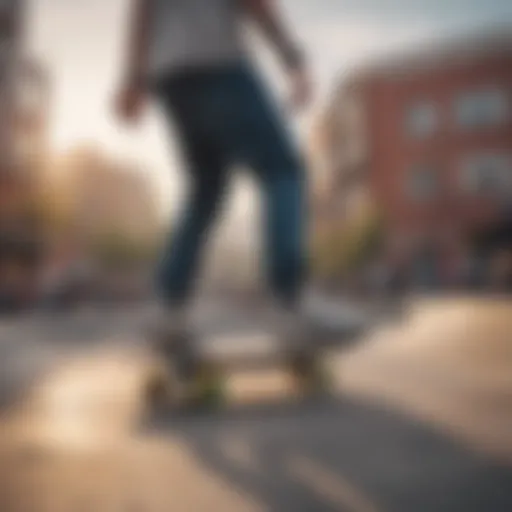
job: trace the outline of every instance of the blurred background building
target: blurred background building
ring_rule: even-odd
[[[42,231],[41,218],[38,211],[38,195],[41,175],[40,171],[47,149],[47,136],[49,97],[49,84],[47,75],[40,63],[25,54],[23,44],[23,37],[25,2],[12,0],[2,2],[0,6],[0,24],[2,41],[0,99],[0,298],[1,304],[13,306],[29,299],[34,293],[42,258]]]
[[[511,34],[494,32],[444,42],[428,49],[380,61],[360,69],[345,77],[333,96],[315,136],[321,138],[328,178],[317,201],[316,222],[324,228],[339,232],[370,206],[377,212],[383,229],[379,262],[409,283],[432,285],[459,285],[468,269],[478,267],[486,245],[495,248],[510,246],[512,189],[512,38]]]
[[[0,2],[0,35],[2,39],[0,69],[0,310],[17,308],[28,305],[38,298],[49,279],[54,284],[74,269],[86,265],[107,268],[150,261],[161,230],[159,213],[149,177],[135,163],[112,158],[100,148],[83,146],[62,154],[53,154],[49,141],[49,127],[52,101],[50,73],[38,59],[28,54],[25,46],[26,2],[18,0]]]

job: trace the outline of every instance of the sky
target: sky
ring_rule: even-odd
[[[174,211],[179,204],[183,187],[179,149],[175,145],[172,131],[159,114],[157,106],[152,105],[140,128],[122,128],[111,114],[111,99],[117,85],[122,62],[122,50],[127,28],[128,0],[29,0],[29,48],[48,68],[52,83],[51,143],[54,150],[60,152],[82,143],[97,143],[113,154],[140,162],[157,186],[164,211]],[[299,137],[304,135],[315,111],[340,75],[364,60],[415,45],[421,45],[445,35],[491,27],[498,23],[512,23],[512,1],[505,0],[281,0],[280,4],[294,32],[307,50],[317,86],[317,100],[310,111],[298,119],[290,119],[291,127]],[[283,93],[282,77],[263,49],[257,48],[256,52],[278,96]],[[239,209],[247,204],[247,187],[243,183],[237,196]]]

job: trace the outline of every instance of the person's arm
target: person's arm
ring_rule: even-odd
[[[128,44],[125,68],[123,73],[121,87],[116,102],[116,110],[121,119],[127,121],[137,121],[139,118],[143,109],[145,101],[145,73],[147,64],[149,40],[151,25],[151,10],[153,0],[133,0],[133,2],[128,40]]]
[[[152,0],[133,0],[133,4],[132,9],[128,39],[128,47],[125,71],[125,83],[140,84],[144,75],[147,62],[150,27]]]
[[[279,55],[290,78],[292,87],[291,96],[292,105],[296,108],[301,108],[307,105],[311,99],[312,91],[311,82],[308,70],[303,53],[291,35],[279,11],[276,6],[276,0],[242,0],[247,14],[256,24],[264,35],[270,42]]]
[[[243,0],[247,12],[251,18],[274,47],[288,71],[296,71],[300,69],[304,66],[304,57],[301,51],[291,35],[276,5],[275,0]]]

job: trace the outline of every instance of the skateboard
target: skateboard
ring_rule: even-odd
[[[303,398],[325,396],[331,393],[333,380],[328,370],[327,357],[330,349],[344,348],[355,337],[349,333],[326,334],[312,331],[303,333],[295,339],[285,339],[274,333],[257,334],[253,336],[246,334],[227,333],[232,343],[223,343],[213,337],[204,337],[192,334],[173,339],[162,337],[154,344],[155,364],[148,378],[144,392],[144,400],[150,410],[166,410],[215,409],[227,403],[226,382],[230,373],[236,371],[257,371],[279,367],[292,377],[293,388],[297,396]]]

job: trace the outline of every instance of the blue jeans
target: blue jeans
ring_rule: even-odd
[[[188,72],[160,82],[157,87],[157,94],[169,116],[174,119],[182,144],[191,182],[190,193],[183,213],[164,251],[157,278],[158,288],[165,300],[173,304],[183,304],[190,295],[208,233],[218,214],[232,170],[237,165],[244,165],[252,170],[263,193],[266,217],[267,253],[267,272],[271,286],[278,299],[292,303],[299,295],[303,280],[305,255],[305,173],[301,159],[293,147],[275,107],[255,73],[246,65],[240,64],[222,69]]]

